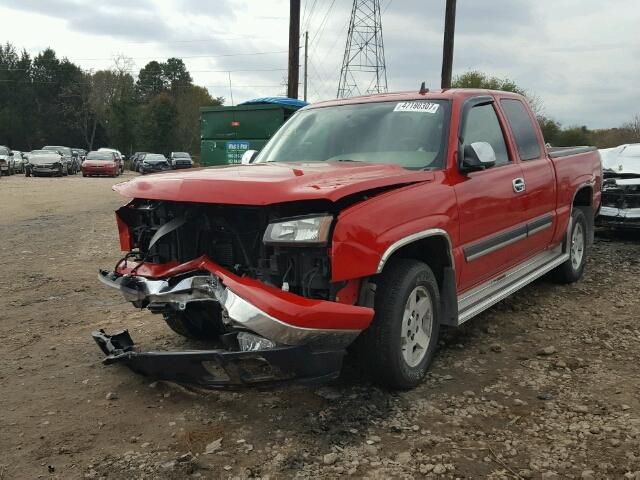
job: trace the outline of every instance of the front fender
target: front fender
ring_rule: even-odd
[[[415,234],[436,229],[446,232],[452,245],[457,244],[458,230],[458,215],[455,195],[451,187],[443,183],[444,177],[429,183],[414,185],[386,193],[344,210],[339,216],[334,232],[331,250],[332,272],[332,281],[336,282],[375,275],[386,252],[395,244]]]

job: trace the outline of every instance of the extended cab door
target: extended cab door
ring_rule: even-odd
[[[523,175],[519,164],[508,151],[505,132],[507,131],[497,114],[493,96],[484,96],[467,99],[462,107],[459,135],[459,151],[463,152],[466,145],[476,142],[487,142],[492,146],[496,156],[495,165],[484,170],[462,174],[462,181],[456,184],[455,189],[459,209],[460,241],[463,251],[463,262],[458,281],[458,291],[464,291],[491,278],[515,264],[522,255],[522,241],[526,239],[527,232],[524,211],[524,193],[518,190],[517,186]]]
[[[524,217],[527,223],[528,236],[524,243],[529,257],[547,248],[552,240],[556,223],[556,183],[554,167],[546,152],[537,122],[530,110],[520,99],[504,97],[499,100],[511,132],[511,138],[514,145],[513,151],[519,158],[523,176],[524,194]]]

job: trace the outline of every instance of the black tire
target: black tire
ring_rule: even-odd
[[[440,316],[440,298],[438,285],[434,275],[429,266],[422,262],[408,259],[396,259],[389,262],[382,273],[376,278],[375,313],[372,323],[357,339],[355,347],[364,367],[373,379],[392,389],[407,389],[415,387],[424,379],[432,360],[437,344]],[[426,320],[429,324],[430,332],[426,348],[420,361],[413,366],[409,364],[403,352],[402,341],[403,319],[410,295],[417,291],[422,292],[424,300],[428,294],[431,305],[431,318]],[[408,319],[408,326],[413,327]]]
[[[202,340],[207,340],[214,339],[224,332],[221,316],[221,310],[218,304],[211,302],[200,302],[187,305],[187,307],[184,311],[166,312],[163,315],[165,321],[170,328],[176,333],[187,338]]]
[[[31,170],[29,169],[25,169],[25,176],[27,177],[31,177]]]
[[[569,244],[566,247],[569,252],[570,257],[553,271],[553,277],[557,282],[566,284],[578,281],[583,275],[587,257],[588,249],[589,228],[585,214],[580,208],[573,208],[571,216],[571,231],[567,240]],[[580,242],[575,242],[574,235],[581,236],[582,247],[581,252],[578,243]],[[578,262],[578,254],[580,255]]]

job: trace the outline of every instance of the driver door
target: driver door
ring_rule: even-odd
[[[514,189],[514,182],[522,178],[522,169],[508,149],[504,134],[505,129],[495,109],[492,97],[483,97],[469,108],[463,108],[462,129],[460,133],[462,152],[466,145],[476,142],[487,142],[492,146],[496,156],[496,164],[484,170],[467,173],[455,187],[459,211],[460,231],[460,242],[463,249],[464,263],[460,273],[458,288],[460,292],[467,290],[497,275],[512,266],[520,256],[521,245],[527,234],[524,212],[524,194]]]

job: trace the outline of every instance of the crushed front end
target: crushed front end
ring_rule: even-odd
[[[605,172],[605,178],[602,189],[602,205],[598,216],[596,220],[597,225],[605,227],[616,228],[640,228],[640,175],[617,176],[612,173]]]
[[[111,335],[101,331],[94,332],[94,339],[107,355],[105,363],[124,363],[137,372],[168,380],[207,387],[234,386],[293,380],[323,380],[336,377],[339,373],[345,349],[371,321],[374,310],[356,305],[356,296],[343,293],[355,291],[351,282],[331,283],[329,245],[334,213],[329,202],[303,202],[274,206],[251,206],[196,204],[164,201],[134,200],[116,212],[122,250],[127,253],[113,271],[101,271],[98,278],[108,286],[118,289],[133,305],[163,316],[172,329],[187,336],[209,341],[216,347],[211,350],[183,352],[137,352],[127,331]]]

